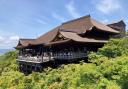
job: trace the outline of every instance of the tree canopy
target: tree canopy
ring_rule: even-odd
[[[55,69],[49,68],[51,67],[46,68],[41,73],[35,72],[31,72],[33,73],[27,76],[26,76],[22,73],[18,71],[18,66],[16,62],[16,60],[17,52],[15,51],[9,52],[4,55],[0,56],[0,89],[127,89],[128,85],[128,40],[127,38],[124,38],[120,39],[112,39],[102,48],[96,53],[91,52],[89,55],[89,59],[90,63],[87,63],[81,62],[77,64],[70,64],[64,65],[64,64],[59,67]]]

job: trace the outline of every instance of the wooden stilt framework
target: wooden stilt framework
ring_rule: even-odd
[[[86,47],[82,46],[83,47],[74,46],[74,47],[71,45],[72,46],[68,45],[64,45],[63,49],[61,46],[56,47],[52,47],[42,48],[40,47],[36,49],[35,49],[36,47],[33,48],[32,46],[32,48],[20,50],[19,55],[17,60],[20,66],[19,67],[21,68],[19,68],[21,72],[27,73],[27,72],[31,73],[31,71],[40,71],[44,68],[42,67],[45,67],[44,63],[52,62],[54,66],[55,65],[57,65],[53,62],[55,61],[68,62],[72,62],[78,59],[82,58],[86,58],[87,56],[87,52]]]

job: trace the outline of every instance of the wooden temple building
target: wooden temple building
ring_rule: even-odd
[[[16,47],[19,51],[18,59],[17,60],[19,64],[19,68],[21,72],[41,71],[45,65],[49,62],[51,62],[51,65],[58,65],[55,63],[60,62],[71,62],[80,59],[86,59],[87,57],[87,51],[97,51],[97,49],[101,47],[107,42],[108,42],[109,38],[115,36],[120,35],[120,32],[124,33],[123,30],[125,30],[125,23],[122,21],[120,21],[120,22],[107,25],[104,24],[95,20],[89,15],[87,16],[86,16],[76,19],[63,23],[45,34],[35,39],[20,39],[18,44]],[[121,36],[123,36],[122,33]]]

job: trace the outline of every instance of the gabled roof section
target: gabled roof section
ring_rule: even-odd
[[[19,44],[17,45],[27,46],[32,42],[36,40],[34,39],[19,39]]]
[[[59,31],[60,26],[59,28],[59,26],[57,27],[52,30],[41,36],[35,40],[35,44],[39,44],[52,42],[55,38],[57,35]]]
[[[57,27],[52,30],[41,36],[36,39],[20,39],[18,44],[16,48],[20,48],[29,46],[30,45],[38,45],[46,43],[49,43],[53,41],[57,35],[59,31],[59,26]]]
[[[113,33],[119,33],[119,31],[117,31],[114,29],[113,29],[106,25],[91,18],[90,20],[91,20],[92,25],[102,31]]]
[[[14,48],[18,48],[16,49],[20,48],[23,48],[29,46],[33,41],[34,43],[35,39],[19,39],[18,45]]]
[[[79,34],[84,33],[87,31],[85,30],[90,30],[92,27],[92,23],[90,21],[90,15],[88,15],[77,19],[66,22],[61,25],[61,29],[64,29],[66,31],[71,31]]]
[[[102,31],[113,33],[119,33],[119,32],[102,23],[99,22],[93,19],[92,19],[90,15],[88,15],[77,19],[66,22],[61,25],[61,29],[65,29],[65,31],[70,31],[75,32],[79,34],[80,34],[87,32],[85,31],[92,30],[93,27],[95,27]]]

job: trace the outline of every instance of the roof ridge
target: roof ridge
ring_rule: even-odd
[[[29,38],[31,39],[28,38],[21,38],[18,40],[36,40],[34,39]]]
[[[116,21],[112,23],[106,24],[108,25],[112,25],[122,23],[125,25],[127,24],[123,21],[125,20],[119,20],[117,21]]]
[[[79,18],[74,19],[63,23],[62,22],[62,26],[64,24],[68,24],[68,23],[76,21],[84,18],[91,17],[90,14],[89,15],[83,16]]]

